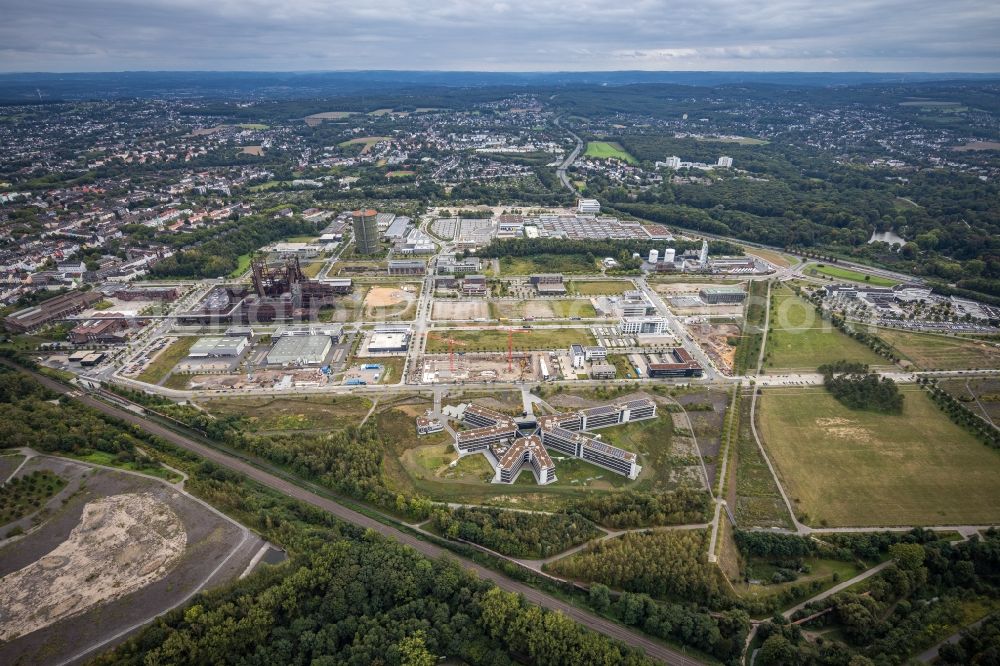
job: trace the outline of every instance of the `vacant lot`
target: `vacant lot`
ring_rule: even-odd
[[[230,398],[205,400],[200,405],[217,417],[237,416],[244,418],[247,430],[254,432],[339,429],[351,424],[357,425],[372,406],[366,398],[352,396],[336,397],[319,397],[307,396],[290,398]]]
[[[878,336],[893,347],[904,357],[921,369],[930,370],[943,370],[1000,368],[1000,348],[992,343],[946,336],[889,329],[879,329]]]
[[[888,287],[895,286],[899,282],[887,278],[866,274],[856,271],[844,268],[822,264],[817,264],[808,266],[804,269],[806,273],[818,274],[838,279],[869,284],[875,286],[881,286]]]
[[[535,328],[531,329],[514,329],[512,344],[513,350],[518,351],[561,349],[568,349],[571,344],[576,343],[587,345],[594,345],[595,341],[589,330],[582,328]],[[438,331],[441,335],[430,338],[427,343],[427,353],[440,353],[448,351],[448,337],[465,344],[455,347],[467,352],[482,351],[506,351],[508,344],[508,329],[497,329],[461,330]]]
[[[197,341],[197,337],[191,336],[178,338],[168,346],[161,350],[148,366],[135,378],[140,381],[155,384],[164,379],[177,363],[187,356],[191,348]]]
[[[505,275],[528,275],[538,273],[593,273],[596,269],[596,264],[587,260],[586,255],[580,254],[555,255],[551,254],[540,254],[529,257],[501,257],[500,262],[501,273]]]
[[[407,312],[413,308],[408,307],[415,302],[420,288],[419,284],[404,284],[397,286],[374,286],[369,289],[363,302],[366,318],[380,319],[390,317],[397,317],[404,318],[403,315],[409,315],[410,319],[415,312]]]
[[[767,389],[759,400],[760,433],[798,514],[806,514],[808,525],[861,526],[982,524],[1000,521],[1000,453],[987,447],[947,419],[920,389],[911,388],[906,391],[903,414],[893,416],[849,409],[821,389]]]
[[[567,289],[569,293],[581,295],[619,295],[627,291],[635,289],[635,285],[629,280],[592,280],[588,281],[578,280],[568,282]]]
[[[458,301],[438,300],[433,303],[432,319],[446,321],[465,320],[470,321],[489,317],[490,311],[487,302],[483,300],[471,301]]]
[[[781,287],[772,291],[772,306],[765,361],[765,367],[769,370],[802,370],[815,371],[818,366],[841,359],[874,365],[889,363],[864,345],[849,337],[821,319],[811,304],[795,295],[791,290]]]
[[[596,310],[588,299],[540,300],[514,301],[497,301],[490,304],[493,318],[499,319],[522,318],[548,318],[569,319],[574,317],[585,318],[593,318],[597,316]]]
[[[630,154],[617,142],[599,141],[587,142],[585,157],[592,157],[600,159],[614,158],[633,164],[638,161]]]

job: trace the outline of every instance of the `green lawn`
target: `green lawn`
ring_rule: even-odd
[[[593,141],[587,143],[586,150],[583,156],[601,159],[615,158],[626,162],[630,164],[634,164],[638,161],[630,154],[617,142],[601,141]]]
[[[242,123],[237,126],[243,129],[254,130],[265,130],[269,128],[269,126],[265,124],[257,123]]]
[[[159,353],[149,366],[135,378],[139,381],[155,384],[162,380],[173,368],[180,361],[188,355],[192,346],[200,339],[195,336],[178,338]]]
[[[551,254],[541,254],[528,257],[501,257],[500,262],[501,275],[529,275],[539,273],[593,273],[598,270],[596,264],[587,260],[586,255],[580,254],[557,255]]]
[[[840,267],[823,264],[813,264],[804,269],[805,273],[819,274],[838,279],[868,284],[874,286],[891,287],[900,283],[894,280],[874,275],[870,275],[856,271]]]
[[[655,419],[645,420],[614,427],[600,429],[597,433],[601,435],[602,440],[614,446],[639,454],[639,463],[643,468],[639,480],[639,487],[653,486],[658,489],[670,489],[676,484],[670,481],[670,469],[676,466],[698,465],[697,459],[687,460],[676,459],[672,454],[673,420],[670,414],[664,410]]]
[[[573,280],[568,283],[567,287],[567,291],[572,294],[585,295],[619,295],[625,292],[636,289],[634,283],[628,280],[591,280],[587,281],[579,280]]]
[[[889,329],[879,329],[877,336],[894,347],[899,354],[921,369],[930,370],[985,369],[1000,369],[1000,349],[993,343],[933,334]]]
[[[119,461],[114,454],[96,450],[84,455],[78,455],[60,454],[68,457],[95,464],[131,471],[138,472],[163,479],[172,482],[180,481],[182,477],[157,463],[144,464],[139,462],[129,461]]]
[[[839,360],[845,360],[873,365],[888,364],[887,360],[879,356],[869,348],[833,327],[830,323],[822,320],[812,304],[802,299],[785,287],[772,289],[772,301],[770,319],[770,330],[766,344],[765,369],[770,370],[800,370],[815,371],[820,365]]]
[[[799,515],[806,514],[810,525],[857,526],[984,524],[1000,521],[1000,451],[990,449],[948,419],[919,388],[907,387],[902,415],[890,415],[848,409],[822,389],[766,389],[758,402],[760,433],[785,488]]]
[[[437,331],[440,335],[430,338],[427,343],[427,353],[444,353],[449,351],[449,343],[443,338],[450,337],[465,344],[455,346],[456,351],[474,352],[479,351],[494,352],[507,351],[508,335],[507,329],[454,329]],[[566,349],[573,343],[592,345],[596,343],[589,330],[582,328],[540,328],[514,329],[512,346],[515,351]]]
[[[238,257],[238,263],[237,268],[230,272],[229,277],[232,278],[238,278],[244,274],[250,267],[251,258],[249,254],[243,254]]]

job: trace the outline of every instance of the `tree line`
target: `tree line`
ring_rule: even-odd
[[[676,491],[646,492],[627,490],[613,493],[589,494],[574,500],[568,506],[568,510],[598,524],[616,529],[637,528],[663,525],[700,523],[709,520],[710,497],[702,490],[682,485]]]
[[[435,531],[452,539],[461,539],[478,544],[502,554],[513,557],[542,558],[557,554],[600,535],[600,531],[590,521],[578,514],[555,514],[514,511],[491,508],[475,508],[459,507],[452,509],[442,508],[434,511],[431,517],[431,525]]]

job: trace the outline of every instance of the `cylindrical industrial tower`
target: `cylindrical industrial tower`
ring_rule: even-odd
[[[377,212],[373,209],[365,209],[352,212],[355,243],[355,251],[360,254],[374,254],[380,252],[380,246],[377,225]]]
[[[648,263],[652,264],[656,264],[659,258],[659,254],[657,249],[650,249],[648,257]]]
[[[675,263],[675,249],[671,248],[667,248],[664,250],[663,261],[666,263]]]

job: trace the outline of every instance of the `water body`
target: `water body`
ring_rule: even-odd
[[[891,230],[883,232],[873,232],[872,236],[867,243],[882,242],[889,243],[889,244],[901,246],[905,244],[906,240]]]

